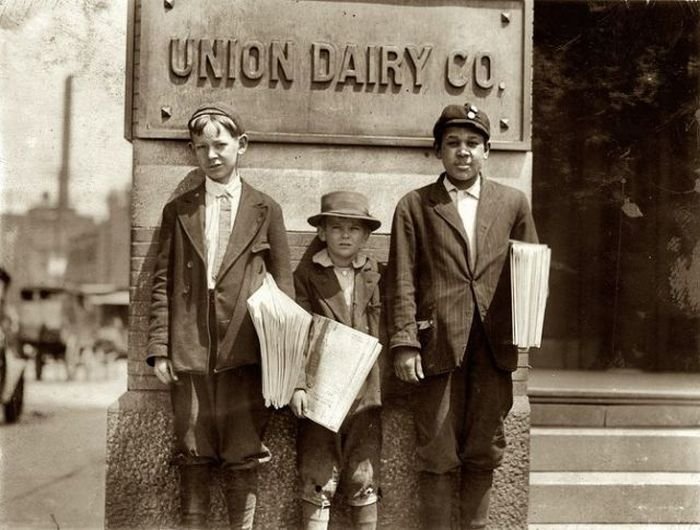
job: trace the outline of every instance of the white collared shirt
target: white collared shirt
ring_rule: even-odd
[[[479,176],[471,187],[466,190],[460,190],[445,176],[443,183],[458,211],[467,235],[469,244],[470,260],[472,264],[476,261],[476,218],[481,189],[481,176]]]
[[[234,175],[230,182],[225,185],[219,183],[206,176],[205,181],[205,224],[204,231],[207,259],[207,266],[208,286],[211,290],[215,284],[215,276],[212,267],[214,262],[219,233],[220,197],[224,195],[228,195],[231,205],[231,221],[229,229],[229,234],[232,232],[234,223],[240,200],[241,190],[241,181],[239,175]]]
[[[368,258],[364,253],[358,253],[353,259],[351,267],[338,267],[332,261],[328,253],[327,248],[323,248],[312,257],[311,261],[324,267],[333,267],[336,276],[343,293],[346,304],[348,308],[352,308],[354,292],[355,270],[364,267]]]

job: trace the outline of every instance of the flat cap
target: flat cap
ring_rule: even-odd
[[[239,134],[241,134],[245,132],[241,119],[237,112],[228,104],[221,102],[210,102],[202,105],[195,110],[188,121],[188,128],[190,128],[193,121],[197,118],[204,115],[216,115],[225,116],[231,119],[234,123]]]
[[[466,103],[462,105],[451,104],[444,107],[440,116],[436,122],[433,129],[433,135],[436,142],[440,141],[445,128],[451,126],[458,126],[471,127],[482,133],[488,142],[490,138],[490,122],[486,113],[470,103]]]

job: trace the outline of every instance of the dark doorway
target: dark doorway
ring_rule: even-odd
[[[628,368],[656,371],[700,371],[700,80],[700,5],[690,2],[534,2],[533,208],[541,240],[549,244],[553,252],[550,291],[542,349],[531,354],[531,364],[537,368],[593,369]]]

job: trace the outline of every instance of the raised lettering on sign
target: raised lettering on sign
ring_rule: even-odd
[[[338,44],[320,41],[311,43],[310,54],[298,53],[298,47],[294,41],[273,40],[267,43],[252,39],[242,42],[235,38],[223,39],[170,39],[170,70],[175,76],[187,78],[195,72],[199,79],[221,79],[225,77],[230,80],[241,78],[254,81],[262,80],[294,82],[301,67],[300,61],[310,56],[311,63],[308,69],[301,69],[309,72],[312,83],[333,86],[349,84],[384,87],[390,86],[399,87],[408,85],[419,90],[425,83],[427,72],[434,55],[433,45],[427,44],[408,44],[404,46],[372,44],[364,46],[354,43]],[[490,89],[495,84],[494,61],[491,53],[482,51],[474,53],[473,59],[467,50],[458,49],[450,52],[447,57],[445,74],[447,83],[456,88],[464,88],[472,78],[476,87]]]
[[[294,80],[296,67],[296,57],[294,43],[290,41],[283,42],[273,41],[269,45],[255,40],[239,43],[237,39],[170,39],[170,71],[178,77],[189,77],[194,70],[201,79],[209,78],[220,79],[225,76],[229,79],[236,79],[239,73],[250,80],[258,80],[267,74],[272,81],[284,79],[290,82]]]

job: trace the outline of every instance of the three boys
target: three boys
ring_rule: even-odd
[[[525,194],[483,178],[481,169],[489,153],[490,125],[486,113],[469,104],[446,106],[434,127],[435,151],[446,169],[437,182],[406,194],[395,209],[390,246],[388,300],[390,342],[397,377],[417,385],[414,393],[422,525],[426,528],[450,528],[451,471],[461,468],[460,505],[462,527],[478,528],[486,526],[493,470],[500,464],[504,450],[503,421],[512,404],[511,372],[517,365],[517,351],[510,343],[510,296],[507,272],[508,240],[538,241]],[[255,504],[255,465],[270,458],[261,440],[269,413],[262,404],[257,340],[244,303],[269,269],[280,287],[291,294],[288,251],[281,211],[273,200],[240,181],[237,172],[238,156],[244,153],[248,140],[233,110],[219,103],[198,109],[188,123],[193,146],[206,184],[173,200],[164,208],[154,285],[148,359],[161,382],[171,383],[177,442],[181,461],[183,524],[204,525],[208,511],[208,466],[219,463],[231,472],[226,491],[232,527],[251,527]],[[369,215],[364,195],[338,191],[322,198],[322,213],[309,219],[327,246],[308,263],[301,263],[294,276],[300,305],[375,335],[379,333],[379,272],[375,261],[359,253],[370,232],[380,223]],[[328,509],[343,467],[356,527],[376,527],[376,474],[381,442],[379,379],[375,367],[338,436],[308,421],[302,422],[298,443],[304,519],[307,528],[326,528]],[[290,405],[297,416],[304,416],[304,388],[298,389]]]

